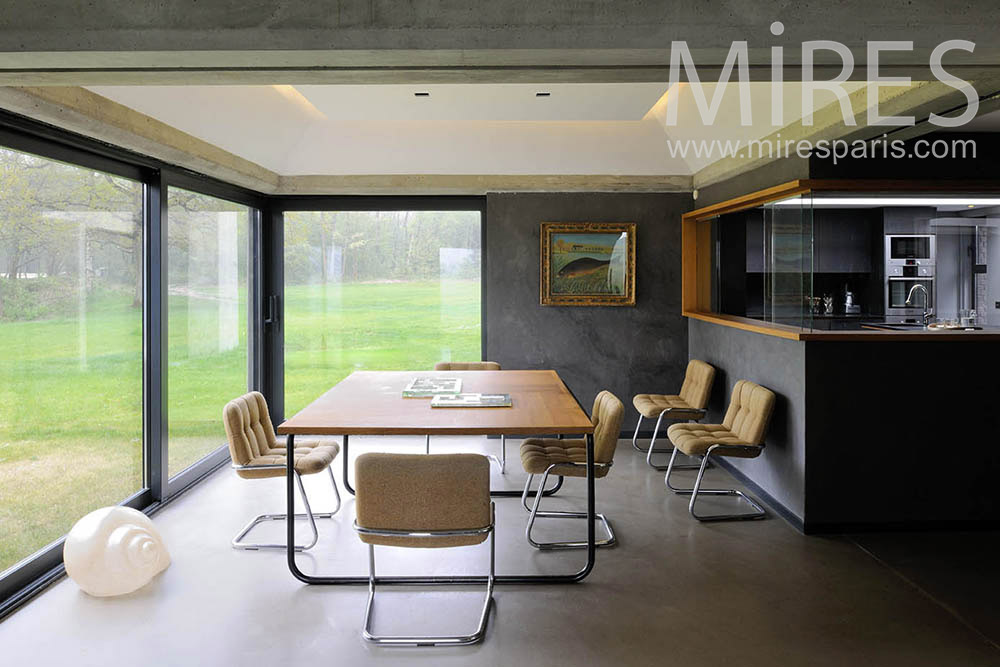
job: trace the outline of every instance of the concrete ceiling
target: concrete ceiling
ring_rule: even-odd
[[[72,3],[61,0],[35,0],[6,3],[0,15],[0,81],[3,85],[194,84],[509,82],[665,81],[671,43],[680,39],[689,44],[703,79],[719,70],[734,40],[748,42],[751,77],[770,80],[772,46],[784,46],[785,80],[797,80],[803,41],[832,40],[846,45],[855,56],[854,78],[864,78],[869,40],[911,40],[913,50],[883,53],[879,62],[913,78],[927,78],[929,52],[945,38],[974,41],[975,52],[954,51],[945,62],[959,77],[995,71],[1000,55],[995,22],[996,0],[877,2],[857,0],[818,3],[781,0],[684,2],[565,0],[556,3],[533,0],[493,0],[487,3],[380,0],[329,3],[312,0],[202,0],[182,3],[159,0],[94,0]],[[817,65],[835,73],[841,70],[836,54],[820,52]],[[773,21],[783,21],[786,31],[777,38],[769,30]]]

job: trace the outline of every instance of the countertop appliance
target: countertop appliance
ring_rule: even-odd
[[[845,285],[844,300],[844,308],[845,314],[860,314],[861,310],[860,305],[854,302],[854,294]]]
[[[926,288],[927,309],[930,313],[934,313],[935,292],[936,240],[934,234],[894,234],[885,236],[885,318],[887,323],[921,323],[924,310],[923,302],[906,305],[906,299],[915,285],[920,284]],[[916,299],[923,299],[923,292]]]

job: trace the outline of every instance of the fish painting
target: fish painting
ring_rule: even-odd
[[[562,278],[577,278],[591,275],[610,265],[610,260],[601,260],[590,257],[583,257],[573,260],[567,264],[558,271],[557,277]]]
[[[545,305],[564,303],[568,305],[601,305],[634,304],[634,280],[632,276],[634,251],[634,223],[542,223],[542,240],[543,252],[541,303]]]

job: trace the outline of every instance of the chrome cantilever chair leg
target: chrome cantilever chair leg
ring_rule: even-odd
[[[587,512],[557,511],[539,511],[542,494],[536,492],[532,507],[528,507],[527,500],[534,475],[529,473],[522,496],[522,505],[529,513],[529,517],[525,532],[525,536],[530,545],[540,550],[582,549],[588,547],[588,543],[584,541],[570,542],[536,542],[531,535],[532,529],[536,518],[562,518],[587,519]],[[595,542],[595,547],[614,547],[617,543],[617,539],[610,522],[604,514],[598,513],[594,515],[602,524],[609,537]],[[545,488],[550,471],[557,466],[576,465],[586,465],[582,464],[563,463],[550,465],[543,473],[539,489]],[[611,464],[595,464],[596,467],[609,467]]]
[[[644,415],[640,414],[639,415],[635,431],[632,440],[632,445],[635,450],[645,454],[647,450],[644,450],[638,446],[637,441],[638,436],[643,416]]]
[[[665,485],[679,495],[690,495],[689,509],[690,515],[700,521],[705,522],[735,520],[753,520],[765,518],[767,514],[765,510],[758,502],[748,495],[736,489],[705,489],[701,487],[706,466],[714,450],[721,449],[746,449],[746,447],[731,445],[712,445],[703,457],[701,465],[693,488],[686,489],[673,486],[670,481],[670,475],[672,474],[677,450],[675,449],[665,475]],[[696,502],[699,495],[724,495],[742,498],[754,508],[754,512],[734,514],[698,515],[695,510]]]
[[[299,513],[294,515],[294,519],[308,519],[312,535],[310,542],[304,545],[295,545],[294,550],[299,552],[311,549],[318,542],[318,532],[315,521],[316,518],[331,518],[341,509],[341,499],[332,469],[328,467],[328,471],[336,498],[336,507],[332,512],[313,513],[307,496],[301,476],[295,471],[294,475],[306,510],[305,514]],[[286,544],[252,543],[242,542],[249,532],[259,524],[268,521],[284,521],[288,516],[284,513],[259,515],[249,522],[232,541],[232,548],[242,550],[286,550]],[[284,470],[284,465],[279,466]]]
[[[486,455],[497,467],[500,474],[505,474],[506,470],[506,436],[501,434],[501,449],[500,456],[489,454]]]
[[[641,423],[642,415],[640,415],[635,434],[633,438],[633,445],[637,450],[646,454],[646,463],[655,470],[664,471],[669,467],[652,463],[652,455],[662,453],[672,453],[676,451],[673,447],[656,449],[655,445],[662,420],[667,411],[664,411],[660,413],[655,425],[649,448],[643,450],[636,445],[636,440],[639,430],[639,423]],[[690,464],[675,464],[675,469],[697,469],[700,467],[698,463]]]
[[[506,460],[506,444],[505,435],[501,435],[501,453],[500,457],[490,454],[486,455],[490,460],[497,465],[498,469],[501,474],[505,474]],[[425,444],[425,454],[430,454],[430,440],[431,436],[427,434]]]
[[[495,527],[491,525],[489,531],[490,569],[487,579],[487,587],[485,600],[479,616],[479,621],[476,629],[472,634],[444,636],[378,636],[373,633],[373,615],[375,595],[376,573],[374,544],[369,544],[369,592],[367,600],[362,634],[365,640],[375,644],[391,646],[462,646],[478,643],[484,636],[492,603],[495,578]],[[438,583],[433,576],[423,583]],[[447,534],[447,531],[436,534]]]

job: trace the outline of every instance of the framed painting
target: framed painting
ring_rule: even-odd
[[[541,227],[541,253],[540,304],[545,305],[588,306],[635,306],[636,223],[558,223],[542,222]]]

